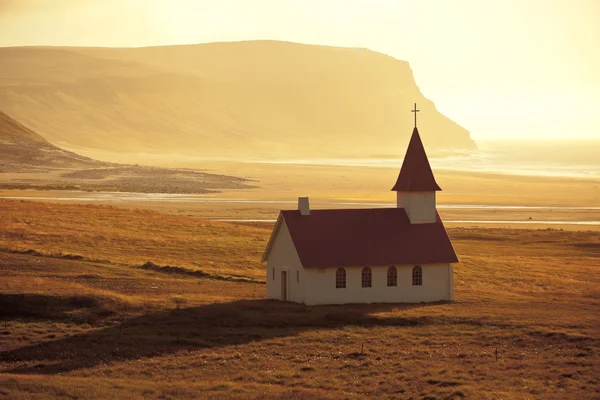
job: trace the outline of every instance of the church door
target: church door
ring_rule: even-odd
[[[287,301],[287,271],[281,271],[281,300],[286,301]]]

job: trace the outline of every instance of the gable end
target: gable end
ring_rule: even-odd
[[[283,218],[281,211],[278,216],[277,220],[270,237],[262,257],[261,260],[263,263],[267,261],[271,252],[273,246],[278,233],[281,227]]]

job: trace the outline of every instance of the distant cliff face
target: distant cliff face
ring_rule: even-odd
[[[435,110],[434,104],[420,93],[408,63],[370,50],[340,48],[267,41],[253,41],[128,49],[86,48],[0,48],[0,107],[53,143],[72,148],[84,147],[112,151],[192,154],[201,156],[275,158],[403,155],[413,126],[412,104],[417,102],[419,110],[419,129],[427,149],[470,149],[476,147],[466,130]]]

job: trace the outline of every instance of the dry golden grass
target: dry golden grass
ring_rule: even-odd
[[[0,248],[17,251],[33,250],[46,255],[65,256],[139,266],[149,261],[161,265],[174,265],[221,275],[244,276],[263,279],[265,275],[260,265],[260,259],[268,238],[269,227],[249,227],[208,221],[201,219],[163,214],[147,210],[125,210],[109,206],[89,205],[68,205],[14,201],[0,201]]]
[[[264,300],[264,284],[226,281],[136,268],[135,250],[143,254],[142,260],[182,265],[194,247],[190,234],[206,239],[214,235],[210,253],[197,253],[220,260],[222,269],[232,271],[240,259],[253,260],[244,271],[250,276],[261,277],[263,267],[257,262],[271,228],[224,224],[151,212],[100,207],[46,205],[27,202],[0,202],[3,247],[19,247],[57,254],[73,253],[112,262],[97,262],[0,252],[0,395],[10,399],[53,398],[368,398],[459,399],[464,398],[513,399],[583,399],[600,397],[600,274],[600,234],[591,232],[458,228],[449,230],[462,262],[455,267],[455,303],[400,305],[362,305],[310,307]],[[165,237],[173,243],[160,251],[160,239]],[[84,246],[94,234],[100,237],[92,246]],[[112,231],[120,240],[108,240]],[[50,222],[57,224],[50,235]],[[112,254],[103,246],[112,244]]]

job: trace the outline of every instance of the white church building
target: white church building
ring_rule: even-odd
[[[284,210],[280,212],[262,260],[266,265],[266,298],[314,305],[358,303],[411,303],[453,300],[453,265],[458,259],[436,208],[436,192],[441,190],[434,177],[418,131],[415,126],[397,181],[392,189],[397,195],[397,206],[393,208],[310,210],[308,197],[299,198],[297,210]]]

